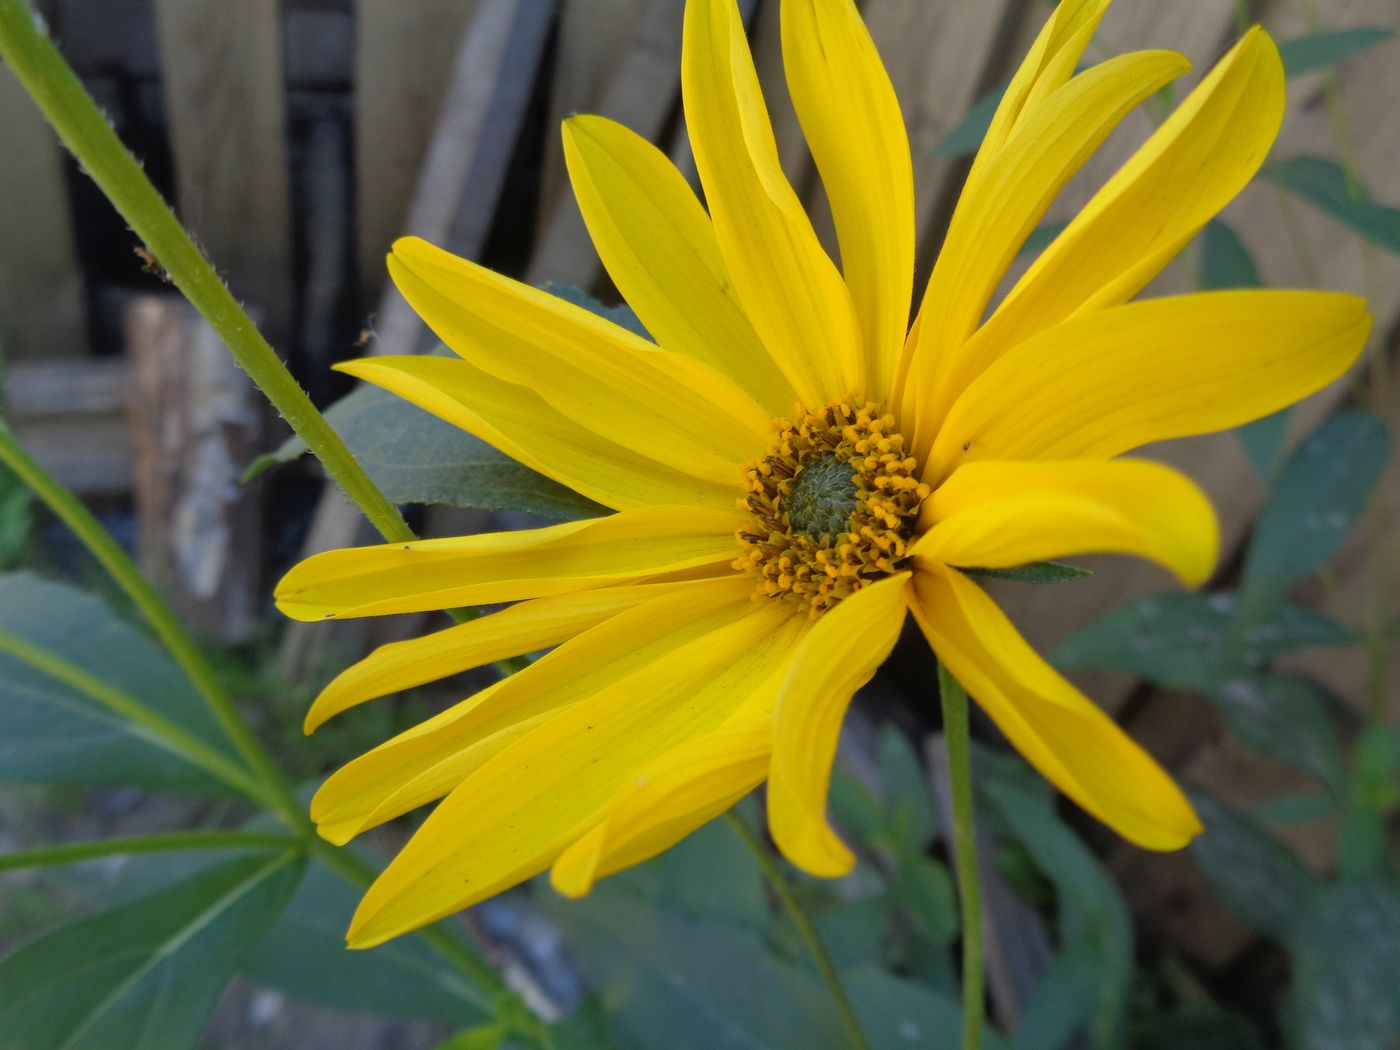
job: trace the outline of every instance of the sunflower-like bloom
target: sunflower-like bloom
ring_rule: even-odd
[[[312,802],[320,833],[335,843],[427,803],[443,799],[364,898],[349,933],[352,946],[371,946],[490,896],[548,868],[561,893],[583,895],[602,876],[657,854],[767,780],[767,816],[776,845],[800,868],[825,877],[848,872],[854,859],[824,818],[830,769],[848,701],[886,658],[910,611],[936,654],[1020,752],[1073,801],[1135,844],[1164,851],[1185,845],[1201,826],[1175,783],[1098,708],[1040,658],[964,568],[1000,568],[1096,551],[1149,557],[1193,587],[1206,580],[1218,555],[1218,524],[1202,491],[1170,467],[1119,455],[1147,443],[1234,427],[1282,408],[1341,376],[1362,350],[1370,325],[1363,301],[1341,294],[1258,290],[1130,301],[1251,178],[1268,152],[1284,111],[1283,71],[1274,43],[1259,29],[1248,32],[990,310],[1005,272],[1059,190],[1127,112],[1189,68],[1171,51],[1133,52],[1075,72],[1108,0],[1065,0],[1050,18],[1003,97],[970,173],[912,327],[914,208],[910,149],[893,89],[851,0],[782,0],[782,41],[789,91],[830,202],[842,266],[833,264],[784,176],[735,0],[690,0],[684,19],[683,108],[708,211],[664,154],[625,128],[595,116],[570,117],[562,130],[570,179],[599,256],[655,344],[580,308],[410,238],[395,244],[388,266],[400,290],[458,357],[372,358],[343,370],[404,397],[617,513],[540,529],[329,552],[293,568],[276,593],[283,612],[307,621],[515,602],[502,612],[381,649],[335,678],[311,707],[307,729],[356,704],[515,654],[550,648],[538,661],[361,756],[330,777]]]

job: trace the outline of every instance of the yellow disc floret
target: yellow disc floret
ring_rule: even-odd
[[[745,486],[748,494],[739,504],[753,515],[754,525],[737,533],[744,550],[733,566],[758,576],[755,597],[795,601],[815,618],[860,587],[897,571],[907,552],[919,506],[929,494],[929,487],[917,479],[917,459],[906,454],[903,436],[895,430],[895,420],[870,402],[858,408],[838,401],[818,411],[776,421],[775,443],[764,457],[746,467]]]

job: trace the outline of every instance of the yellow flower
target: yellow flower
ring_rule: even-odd
[[[709,211],[660,151],[601,117],[572,117],[563,128],[569,175],[601,260],[657,345],[572,305],[409,238],[396,244],[388,264],[398,287],[459,358],[373,358],[343,368],[458,425],[617,513],[526,532],[433,540],[320,554],[291,571],[277,590],[280,608],[295,619],[365,616],[514,601],[505,611],[379,650],[332,681],[308,713],[308,731],[347,707],[501,658],[553,646],[539,661],[361,756],[329,778],[312,803],[320,832],[333,843],[446,796],[365,897],[349,932],[352,946],[371,946],[481,900],[552,866],[553,885],[570,896],[674,843],[767,779],[771,834],[792,862],[819,876],[847,872],[854,858],[825,820],[825,799],[840,723],[853,693],[885,659],[911,611],[937,655],[1027,759],[1088,812],[1147,849],[1180,848],[1201,826],[1174,782],[1104,714],[1038,656],[963,567],[997,568],[1096,551],[1150,557],[1193,587],[1208,578],[1218,553],[1217,521],[1198,487],[1168,466],[1117,456],[1150,442],[1233,427],[1284,407],[1339,377],[1360,353],[1370,326],[1363,301],[1340,294],[1246,290],[1129,302],[1254,175],[1278,130],[1285,97],[1279,53],[1263,31],[1248,32],[989,312],[995,289],[1052,198],[1126,113],[1188,68],[1184,57],[1162,50],[1127,54],[1074,73],[1108,0],[1065,0],[1051,17],[1004,96],[973,166],[911,331],[914,213],[910,151],[894,92],[851,0],[783,0],[782,39],[789,90],[832,206],[842,266],[827,257],[783,172],[734,0],[690,0],[685,17],[682,80],[685,116]]]

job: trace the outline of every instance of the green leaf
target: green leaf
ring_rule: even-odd
[[[508,1026],[498,1022],[488,1022],[458,1032],[437,1046],[436,1050],[498,1050],[506,1045],[511,1032]]]
[[[957,935],[959,928],[959,913],[953,882],[945,865],[931,858],[922,856],[909,856],[900,860],[893,874],[890,891],[896,903],[909,918],[920,934],[936,947],[948,947]]]
[[[1083,952],[1069,952],[1054,957],[1040,977],[1020,1016],[1013,1044],[1014,1050],[1056,1050],[1073,1045],[1073,1039],[1095,1013],[1100,968],[1095,959]]]
[[[9,469],[0,464],[0,571],[14,564],[26,545],[33,525],[32,496],[29,490]]]
[[[110,1050],[114,1048],[174,1048],[194,1045],[227,980],[250,949],[271,928],[296,885],[301,870],[294,853],[262,856],[221,865],[164,891],[97,914],[34,940],[0,962],[0,1045],[36,1050]]]
[[[544,285],[544,290],[548,293],[589,311],[614,323],[649,341],[654,341],[633,310],[625,303],[614,306],[606,306],[597,298],[577,287],[550,281]]]
[[[1052,561],[1041,561],[1019,566],[999,569],[983,568],[969,568],[961,570],[972,576],[982,578],[1011,580],[1016,582],[1036,584],[1047,584],[1058,583],[1090,576],[1092,571],[1068,564]]]
[[[480,439],[432,415],[405,400],[378,387],[362,385],[328,409],[325,415],[387,498],[394,503],[440,504],[481,509],[522,511],[560,520],[572,520],[611,513],[601,506],[516,462]],[[293,460],[308,450],[300,438],[294,437],[253,463],[244,474],[245,481],[273,466]]]
[[[1068,638],[1052,655],[1053,662],[1064,669],[1103,668],[1118,670],[1170,688],[1209,693],[1234,675],[1260,666],[1279,655],[1313,645],[1335,645],[1353,642],[1353,636],[1334,621],[1294,606],[1283,606],[1265,621],[1241,628],[1235,626],[1235,597],[1222,593],[1205,595],[1170,592],[1144,597],[1112,612]]]
[[[962,1011],[951,997],[872,966],[843,971],[841,979],[855,1010],[862,1029],[874,1050],[917,1050],[957,1046],[961,1041]],[[984,1028],[981,1040],[982,1050],[1005,1050],[1007,1043],[988,1028]],[[812,1048],[844,1045],[834,1031],[823,1042],[812,1044]]]
[[[1352,791],[1353,800],[1358,804],[1381,813],[1388,813],[1400,804],[1400,727],[1372,724],[1363,731],[1357,742],[1354,755],[1355,775]]]
[[[1308,680],[1279,674],[1249,673],[1232,677],[1209,691],[1208,695],[1231,731],[1246,746],[1312,777],[1339,795],[1343,793],[1345,780],[1344,765],[1335,727],[1322,694]]]
[[[1400,209],[1373,202],[1364,192],[1358,197],[1350,189],[1345,172],[1337,162],[1320,156],[1301,156],[1270,164],[1263,172],[1289,191],[1312,204],[1368,241],[1392,252],[1400,253]]]
[[[1281,941],[1285,940],[1317,890],[1317,884],[1294,855],[1253,820],[1202,792],[1191,792],[1191,798],[1206,830],[1189,848],[1200,869],[1229,908],[1247,922]]]
[[[963,120],[948,133],[934,150],[934,157],[945,159],[954,159],[974,154],[981,144],[1006,90],[1005,84],[978,99]]]
[[[1393,1050],[1400,1038],[1400,935],[1400,894],[1391,884],[1339,883],[1320,890],[1308,911],[1295,914],[1291,939],[1293,982],[1286,1011],[1297,1050]]]
[[[880,808],[882,836],[897,855],[921,855],[934,835],[936,828],[936,817],[928,774],[905,733],[893,724],[888,723],[882,727],[879,740],[878,763],[883,804]]]
[[[1256,523],[1245,560],[1239,599],[1239,615],[1244,623],[1254,623],[1271,615],[1296,584],[1323,565],[1339,547],[1351,526],[1367,504],[1388,458],[1390,441],[1385,425],[1375,416],[1363,411],[1344,411],[1325,422],[1306,439],[1285,464]]]
[[[1041,224],[1034,229],[1022,244],[1017,253],[1018,257],[1029,255],[1037,255],[1051,244],[1068,225],[1068,221],[1048,221]]]
[[[1277,796],[1256,807],[1254,811],[1255,820],[1284,825],[1295,825],[1311,823],[1334,816],[1340,811],[1337,799],[1326,795],[1310,793],[1292,793]]]
[[[244,963],[241,971],[255,983],[277,989],[294,997],[344,1011],[426,1018],[460,1026],[491,1016],[491,1005],[481,992],[433,953],[419,936],[401,937],[371,951],[349,951],[345,945],[345,933],[362,893],[318,860],[313,860],[280,920]]]
[[[1333,66],[1348,58],[1365,51],[1395,36],[1392,29],[1373,27],[1357,27],[1338,31],[1314,33],[1280,43],[1279,50],[1287,77],[1292,78]]]
[[[1359,881],[1385,878],[1392,873],[1388,853],[1388,835],[1387,822],[1381,814],[1367,808],[1352,808],[1347,813],[1339,834],[1337,849],[1337,867],[1342,879]]]
[[[164,791],[228,794],[229,788],[169,748],[160,746],[146,730],[104,708],[83,693],[9,654],[0,653],[0,782],[52,782],[129,785]],[[215,722],[182,672],[157,646],[95,597],[67,585],[44,580],[26,571],[0,575],[0,631],[52,654],[136,698],[231,761],[237,761]]]

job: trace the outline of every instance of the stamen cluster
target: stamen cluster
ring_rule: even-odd
[[[835,402],[818,411],[777,421],[775,444],[763,458],[745,468],[746,495],[739,505],[752,513],[755,525],[736,534],[744,550],[733,566],[758,576],[755,598],[776,598],[795,602],[815,618],[868,583],[897,571],[907,554],[920,504],[929,496],[929,486],[917,480],[917,460],[905,452],[904,437],[896,431],[893,415],[881,415],[873,402],[854,409],[849,403]],[[848,466],[851,482],[827,486],[832,494],[823,508],[822,521],[841,520],[840,511],[849,508],[844,530],[814,535],[802,510],[811,503],[811,491],[794,493],[804,470],[819,464],[823,483],[833,472],[832,459]]]

